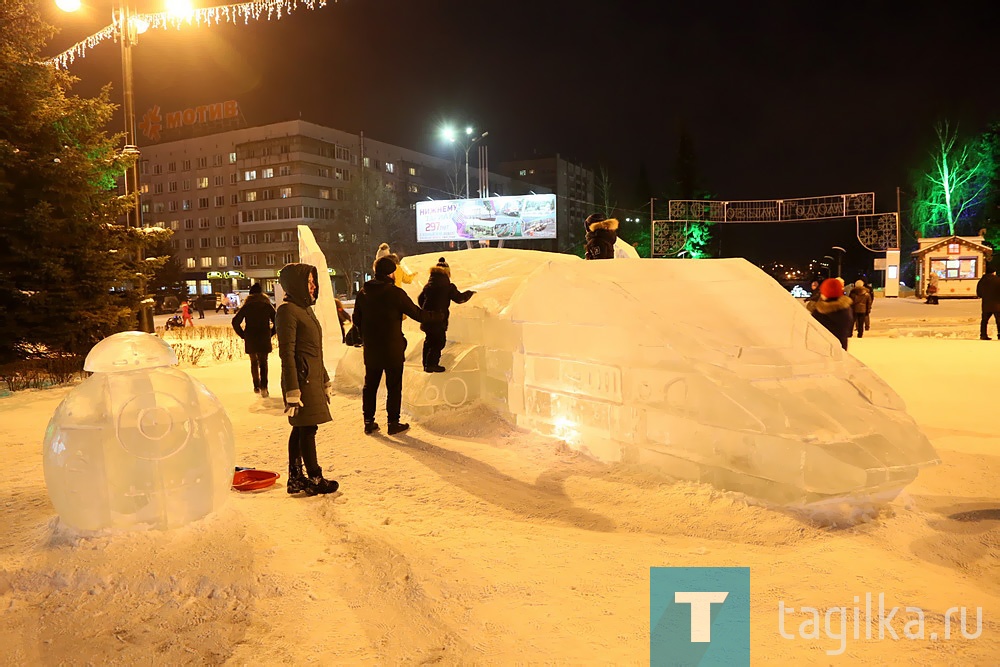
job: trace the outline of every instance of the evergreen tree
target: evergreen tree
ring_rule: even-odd
[[[53,33],[27,0],[4,0],[0,5],[0,363],[40,354],[85,354],[97,340],[132,325],[136,298],[116,292],[137,270],[136,230],[129,231],[116,223],[130,203],[116,193],[116,180],[128,164],[117,147],[121,139],[104,131],[114,112],[107,87],[95,100],[70,95],[73,79],[67,74],[41,62],[43,46]]]

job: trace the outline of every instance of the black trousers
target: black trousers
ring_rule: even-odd
[[[862,313],[854,312],[854,323],[857,334],[860,339],[863,335],[865,328],[865,322],[867,317],[867,313]]]
[[[249,353],[251,368],[251,373],[254,389],[268,389],[268,352],[262,353]]]
[[[322,475],[322,470],[318,463],[315,439],[318,428],[315,424],[310,426],[293,426],[288,442],[289,474],[297,474],[304,462],[307,475],[311,477],[317,477]]]
[[[1000,314],[993,312],[982,312],[981,323],[980,330],[981,338],[989,338],[988,329],[988,325],[991,318],[993,319],[998,328],[998,338],[1000,338]]]
[[[446,329],[429,329],[425,330],[425,337],[422,351],[423,365],[425,369],[431,367],[439,365],[442,352],[446,344]]]
[[[388,367],[382,364],[372,364],[366,363],[365,377],[362,395],[363,401],[363,415],[366,422],[373,421],[375,416],[377,393],[384,373],[387,390],[386,410],[389,423],[398,423],[400,419],[403,364]]]

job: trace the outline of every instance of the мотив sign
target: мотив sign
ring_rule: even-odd
[[[162,129],[170,130],[179,129],[183,127],[236,118],[240,115],[237,101],[233,100],[224,101],[175,111],[166,112],[164,117],[159,106],[155,105],[146,111],[139,125],[143,135],[152,141],[160,141]]]

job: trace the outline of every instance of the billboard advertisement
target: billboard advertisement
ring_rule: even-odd
[[[416,202],[417,242],[442,242],[472,240],[539,239],[556,239],[556,195],[552,194],[537,195],[503,196],[484,198]]]

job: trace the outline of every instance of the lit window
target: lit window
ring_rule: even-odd
[[[363,167],[368,168],[370,168],[371,164],[370,159],[369,157],[363,157],[362,159],[362,163]]]
[[[273,168],[265,168],[261,170],[261,178],[273,178],[274,174]]]
[[[229,163],[231,164],[235,164],[237,160],[237,156],[236,152],[230,152],[229,155]]]
[[[948,243],[948,255],[959,254],[961,251],[961,247],[959,243]]]
[[[225,256],[221,256],[217,257],[217,266],[222,267],[226,267],[228,264],[228,258]]]
[[[408,172],[410,176],[416,176],[417,174],[417,169],[414,167],[408,167]]]
[[[200,263],[202,268],[208,268],[212,267],[212,258],[210,257],[202,257]]]
[[[386,164],[385,162],[385,171],[388,173],[394,173],[394,164],[392,163],[387,162]]]
[[[292,196],[292,187],[281,187],[279,191],[280,198],[288,198]]]
[[[247,191],[245,194],[245,201],[249,202],[253,202],[257,200],[257,191]]]
[[[186,259],[186,268],[191,269],[197,268],[196,267],[196,260],[190,257]]]
[[[179,229],[179,221],[175,220],[174,220],[170,222],[170,229],[176,231]]]
[[[419,189],[417,185],[413,184],[408,184],[408,192],[413,193],[418,193]]]
[[[328,200],[329,198],[330,200],[330,190],[328,189],[320,189],[319,192],[319,198]]]
[[[251,181],[257,179],[257,174],[256,170],[247,170],[244,174],[244,181]]]
[[[526,169],[522,169],[519,171],[519,175],[521,176],[525,176],[527,175],[527,171]]]

